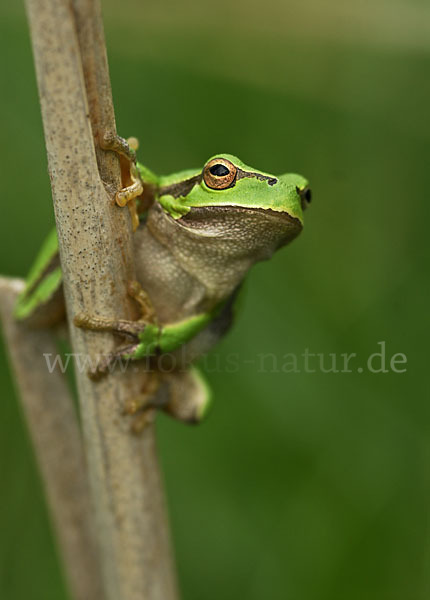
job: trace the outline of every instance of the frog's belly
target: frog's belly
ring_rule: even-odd
[[[205,287],[181,267],[167,247],[162,244],[150,233],[146,227],[142,227],[134,235],[135,258],[137,279],[150,298],[160,322],[167,323],[182,320],[197,313],[205,297]]]

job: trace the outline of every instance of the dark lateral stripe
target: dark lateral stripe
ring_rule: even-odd
[[[275,185],[278,181],[276,178],[269,176],[264,175],[259,173],[243,171],[242,169],[238,168],[237,169],[237,173],[236,180],[249,177],[250,178],[254,177],[258,179],[260,181],[267,181],[270,186],[271,186]]]
[[[159,191],[159,196],[170,195],[175,198],[187,196],[193,188],[193,187],[201,182],[202,178],[202,174],[201,173],[184,181],[161,187]],[[268,185],[273,186],[279,181],[274,177],[265,175],[255,172],[250,172],[237,168],[236,177],[229,187],[234,187],[237,180],[244,178],[256,178],[260,181],[267,181]]]
[[[159,196],[170,195],[174,197],[174,198],[183,197],[189,194],[193,187],[201,181],[203,175],[199,174],[184,181],[161,187],[159,191]]]

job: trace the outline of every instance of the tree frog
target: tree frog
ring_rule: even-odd
[[[210,402],[210,392],[194,362],[213,347],[229,328],[233,320],[240,288],[248,271],[256,262],[270,258],[274,252],[294,239],[302,230],[304,209],[311,200],[311,193],[306,178],[290,173],[277,176],[250,167],[231,154],[219,153],[208,159],[202,168],[182,171],[165,176],[157,176],[135,159],[135,153],[121,137],[107,136],[104,146],[119,153],[128,165],[125,183],[129,184],[117,193],[117,204],[133,206],[137,196],[138,211],[133,210],[135,229],[133,237],[137,280],[129,283],[129,292],[139,304],[142,316],[136,321],[108,319],[101,315],[74,315],[74,326],[123,335],[127,342],[101,362],[89,376],[96,378],[106,374],[117,360],[144,361],[152,376],[139,397],[132,399],[125,411],[135,415],[134,429],[139,430],[159,408],[186,422],[195,423],[203,418]],[[28,276],[26,287],[16,304],[15,317],[32,325],[50,325],[64,318],[65,312],[56,232],[52,231]]]

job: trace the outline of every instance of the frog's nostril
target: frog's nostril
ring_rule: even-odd
[[[311,189],[307,186],[303,188],[296,187],[297,191],[301,199],[302,209],[305,209],[312,199],[312,194]]]

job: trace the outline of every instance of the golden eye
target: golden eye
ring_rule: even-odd
[[[206,185],[211,189],[220,190],[228,188],[233,186],[236,179],[237,169],[230,161],[222,158],[215,158],[208,162],[204,168],[203,173],[203,178]]]

